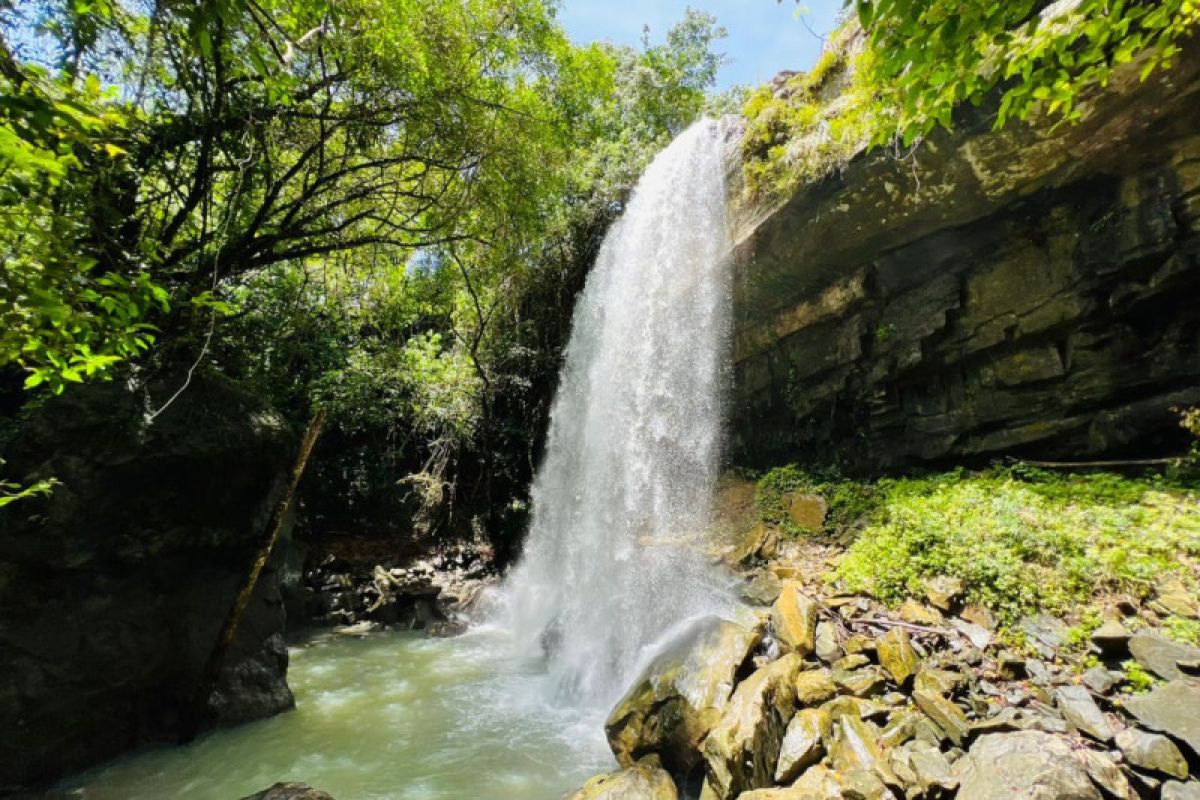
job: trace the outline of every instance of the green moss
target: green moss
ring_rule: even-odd
[[[1188,619],[1176,616],[1172,616],[1164,620],[1162,626],[1163,632],[1171,638],[1182,643],[1194,646],[1200,646],[1200,620]]]
[[[1142,693],[1150,690],[1156,682],[1155,678],[1141,667],[1136,661],[1129,660],[1122,663],[1122,668],[1125,674],[1128,685],[1127,690],[1134,693]]]
[[[789,497],[796,492],[820,496],[828,505],[826,520],[820,532],[829,534],[841,532],[857,526],[878,508],[877,493],[873,484],[844,479],[834,471],[810,472],[795,465],[789,465],[771,470],[759,479],[756,486],[755,505],[759,517],[763,522],[779,527],[792,536],[814,532],[800,530],[792,522],[788,513]]]
[[[991,607],[1006,624],[1038,609],[1087,619],[1086,605],[1103,593],[1118,591],[1144,596],[1164,574],[1178,574],[1184,581],[1195,582],[1185,562],[1200,557],[1200,497],[1194,488],[1161,478],[1132,479],[1110,474],[1063,476],[1025,469],[1006,469],[973,474],[951,473],[923,479],[885,480],[875,484],[878,508],[839,564],[834,577],[851,590],[866,592],[890,603],[923,594],[923,580],[942,573],[963,579],[970,600]]]

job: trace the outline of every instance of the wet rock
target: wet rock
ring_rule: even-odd
[[[1102,742],[1110,742],[1113,737],[1113,731],[1103,713],[1096,704],[1085,687],[1076,685],[1060,687],[1055,692],[1056,705],[1068,723],[1077,730]]]
[[[944,735],[957,745],[963,744],[970,730],[970,725],[963,711],[955,704],[940,694],[926,689],[919,689],[913,692],[914,699],[921,710],[938,728]]]
[[[735,675],[761,640],[761,632],[713,617],[701,620],[678,638],[651,664],[609,716],[605,726],[609,744],[620,765],[630,767],[645,755],[657,754],[666,770],[685,774],[700,761],[699,744],[720,719],[731,699]]]
[[[818,765],[807,769],[791,787],[783,788],[758,789],[741,794],[737,800],[841,800],[843,796],[841,786],[836,774],[827,767]]]
[[[859,698],[847,695],[843,695],[834,698],[820,707],[830,714],[832,719],[836,720],[843,716],[855,716],[862,719],[880,718],[886,716],[888,708],[869,699]]]
[[[427,624],[425,628],[425,634],[427,638],[452,638],[461,635],[467,631],[468,625],[464,622],[456,620],[445,620],[441,621],[434,621]]]
[[[1122,655],[1128,652],[1128,644],[1131,634],[1125,626],[1116,620],[1110,620],[1105,622],[1091,634],[1091,642],[1106,656],[1113,657]]]
[[[775,602],[783,590],[783,583],[772,572],[764,572],[757,575],[747,584],[742,587],[741,592],[742,598],[755,605],[768,606]]]
[[[825,663],[833,663],[842,656],[842,650],[838,642],[836,627],[832,623],[825,621],[820,621],[817,626],[816,634],[815,651],[818,658]]]
[[[712,795],[720,800],[731,800],[743,791],[770,786],[777,764],[785,730],[795,711],[795,678],[802,666],[801,658],[792,652],[775,662],[756,671],[738,686],[720,720],[704,740],[702,749],[706,764],[706,782]]]
[[[1144,695],[1138,695],[1126,701],[1125,707],[1145,727],[1165,733],[1177,740],[1184,742],[1194,754],[1200,756],[1200,689],[1180,681],[1173,681]]]
[[[333,796],[302,783],[292,782],[281,782],[273,785],[267,789],[246,797],[241,800],[334,800]]]
[[[813,533],[820,531],[824,523],[828,510],[828,504],[822,497],[813,494],[795,493],[788,500],[788,516],[792,523],[802,531]]]
[[[766,554],[774,552],[777,546],[778,536],[774,529],[767,526],[760,521],[743,534],[735,547],[725,558],[726,562],[735,566],[762,557],[770,557]],[[768,605],[774,597],[762,604]]]
[[[1130,765],[1144,769],[1162,773],[1181,779],[1186,778],[1189,773],[1187,761],[1175,743],[1163,735],[1151,733],[1134,728],[1128,728],[1116,734],[1115,740],[1125,759]]]
[[[639,763],[625,769],[591,778],[580,790],[569,796],[568,800],[677,800],[678,794],[674,783],[668,773],[662,769],[645,763]]]
[[[833,735],[829,750],[830,765],[842,774],[858,771],[876,775],[886,783],[897,785],[898,781],[888,765],[880,740],[880,732],[874,724],[851,715],[840,717],[833,725]]]
[[[803,770],[819,762],[825,753],[824,742],[829,740],[831,731],[831,719],[827,711],[819,709],[808,708],[799,710],[788,725],[782,743],[774,777],[776,783],[785,784],[793,782]]]
[[[1169,781],[1163,784],[1161,791],[1161,800],[1200,800],[1200,782],[1194,781],[1181,782],[1179,781]]]
[[[1087,670],[1082,677],[1084,684],[1090,689],[1100,695],[1108,694],[1122,679],[1119,673],[1115,673],[1101,666],[1096,666]]]
[[[931,578],[925,582],[925,590],[926,596],[930,603],[942,611],[949,611],[964,592],[964,585],[960,579],[944,575]]]
[[[983,735],[972,745],[966,757],[957,765],[960,782],[958,800],[1101,800],[1101,795],[1090,779],[1084,766],[1075,756],[1070,743],[1061,737],[1033,731],[1010,733],[996,733]]]
[[[1170,614],[1193,619],[1200,617],[1200,603],[1197,599],[1197,593],[1189,589],[1178,576],[1162,580],[1156,587],[1156,596],[1152,605],[1157,606],[1157,610]]]
[[[919,657],[913,648],[908,633],[899,628],[894,628],[878,639],[876,643],[876,649],[881,664],[896,684],[902,687],[907,685],[915,675],[920,665]]]
[[[1128,642],[1129,649],[1135,660],[1148,671],[1166,680],[1179,680],[1186,676],[1185,669],[1192,673],[1200,669],[1200,648],[1192,647],[1175,641],[1155,631],[1143,630],[1133,635]]]
[[[879,668],[873,665],[850,671],[834,669],[832,673],[833,683],[846,693],[863,698],[872,697],[881,693],[885,685],[885,680]]]
[[[814,706],[823,703],[831,698],[836,694],[837,690],[828,670],[824,669],[802,671],[796,679],[796,694],[798,706]]]
[[[771,618],[774,634],[785,647],[801,656],[805,656],[814,652],[819,607],[815,600],[803,594],[798,583],[790,582],[786,584],[772,607]]]

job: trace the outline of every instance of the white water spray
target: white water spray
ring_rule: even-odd
[[[531,651],[544,647],[559,689],[573,702],[606,707],[619,697],[658,644],[680,622],[703,614],[728,614],[732,604],[717,572],[707,561],[703,544],[721,454],[730,321],[730,242],[727,226],[721,127],[707,119],[694,125],[657,157],[638,184],[624,214],[608,234],[576,307],[560,386],[553,407],[547,450],[532,489],[533,517],[523,557],[503,589],[517,641]]]

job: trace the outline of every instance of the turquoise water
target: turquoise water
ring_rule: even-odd
[[[235,800],[282,780],[302,781],[329,792],[338,800],[556,800],[581,785],[589,776],[614,766],[603,736],[602,715],[556,706],[547,700],[554,695],[541,664],[510,658],[501,633],[484,630],[453,639],[426,639],[411,633],[382,633],[360,638],[322,637],[292,649],[289,682],[297,697],[297,710],[265,720],[207,734],[190,745],[151,750],[124,757],[63,783],[68,796],[97,800],[131,800],[171,798],[182,800]]]

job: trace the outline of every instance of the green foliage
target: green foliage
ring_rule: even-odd
[[[1040,0],[998,0],[965,4],[951,0],[861,0],[857,6],[861,24],[868,34],[868,46],[875,56],[870,62],[868,79],[876,89],[880,124],[873,134],[877,145],[899,138],[907,147],[938,126],[951,129],[954,109],[962,101],[978,105],[995,89],[1000,95],[995,127],[1001,128],[1011,119],[1026,119],[1039,109],[1062,120],[1076,120],[1081,115],[1076,101],[1084,87],[1106,84],[1114,68],[1140,57],[1142,80],[1180,55],[1179,40],[1200,25],[1200,6],[1193,0],[1168,0],[1152,3],[1094,0],[1048,5]]]
[[[37,496],[48,496],[59,483],[53,479],[44,479],[24,487],[17,483],[0,478],[0,509],[17,501]],[[0,458],[0,468],[5,462]]]
[[[758,516],[763,522],[780,527],[791,536],[814,532],[799,530],[789,518],[788,503],[792,495],[796,493],[816,495],[824,499],[828,507],[823,533],[838,533],[854,528],[870,516],[878,506],[878,495],[874,484],[844,479],[835,472],[812,473],[793,464],[770,470],[756,482],[755,505]]]
[[[1133,693],[1143,693],[1152,689],[1157,682],[1154,676],[1149,673],[1135,660],[1128,660],[1122,663],[1122,668],[1128,685],[1127,690]]]
[[[929,478],[879,481],[880,508],[837,567],[836,575],[849,589],[868,592],[890,603],[922,592],[923,579],[943,574],[963,579],[970,601],[988,605],[1008,624],[1036,609],[1059,613],[1079,610],[1101,592],[1124,591],[1144,596],[1163,574],[1178,574],[1192,581],[1184,561],[1200,557],[1200,496],[1194,488],[1158,478],[1132,479],[1110,474],[1059,476],[1025,468],[972,474],[952,473]]]
[[[1165,634],[1176,641],[1193,646],[1200,646],[1200,620],[1191,619],[1175,616],[1170,616],[1163,621],[1162,629]]]

